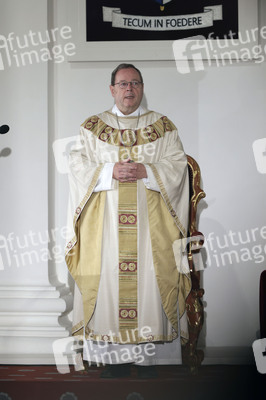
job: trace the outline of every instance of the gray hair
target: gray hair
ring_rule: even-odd
[[[115,79],[117,72],[123,69],[126,69],[131,68],[135,69],[138,73],[139,74],[141,83],[143,83],[143,78],[141,73],[139,69],[137,68],[132,64],[123,63],[119,65],[114,69],[114,70],[111,75],[111,84],[113,87],[115,83]]]

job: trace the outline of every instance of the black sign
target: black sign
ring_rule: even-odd
[[[104,41],[127,41],[160,40],[174,40],[199,35],[206,37],[211,34],[212,39],[222,39],[229,37],[230,33],[234,33],[234,38],[238,39],[238,0],[223,1],[217,0],[190,0],[186,1],[178,0],[138,0],[134,1],[114,0],[102,0],[96,1],[86,0],[86,16],[87,38],[87,42]]]

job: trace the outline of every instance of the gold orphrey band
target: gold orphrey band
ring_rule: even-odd
[[[137,225],[138,221],[137,214],[137,182],[119,182],[118,226],[119,228],[119,328],[120,336],[122,341],[131,343],[136,340],[134,332],[138,327],[138,301],[137,297],[138,291],[138,282],[137,247]],[[123,153],[124,147],[120,147],[120,160]]]

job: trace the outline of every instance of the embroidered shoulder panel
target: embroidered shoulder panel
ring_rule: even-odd
[[[86,129],[90,131],[100,140],[109,144],[119,146],[129,146],[142,145],[151,142],[153,142],[162,137],[165,136],[165,133],[171,131],[176,130],[175,125],[165,116],[161,117],[154,123],[145,127],[136,130],[130,129],[124,129],[120,130],[112,127],[108,125],[97,116],[92,116],[81,125]]]

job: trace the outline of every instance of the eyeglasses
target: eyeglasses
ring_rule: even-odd
[[[126,89],[128,86],[128,84],[132,86],[132,88],[135,88],[136,89],[140,87],[141,84],[142,86],[142,82],[138,81],[132,81],[128,82],[126,81],[123,81],[116,83],[112,86],[119,85],[119,88],[124,89]]]

